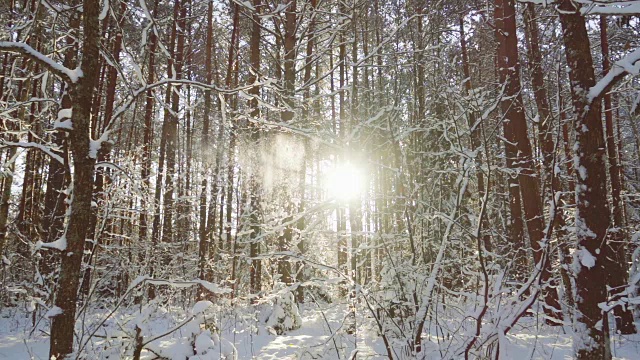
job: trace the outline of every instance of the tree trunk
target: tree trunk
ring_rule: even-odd
[[[204,102],[203,125],[201,145],[201,158],[203,162],[203,174],[200,187],[199,210],[199,227],[198,231],[199,239],[199,277],[202,281],[207,279],[207,263],[209,251],[209,238],[207,220],[207,196],[209,161],[207,160],[211,146],[209,139],[209,133],[211,110],[211,90],[207,89],[204,93]],[[213,4],[209,1],[207,9],[207,30],[206,35],[205,66],[206,78],[207,84],[211,85],[213,81],[212,59],[213,37]],[[199,299],[204,299],[205,288],[201,287],[199,294]]]
[[[117,29],[113,43],[113,49],[112,56],[114,64],[107,64],[106,75],[107,79],[104,109],[104,114],[101,126],[101,132],[107,131],[110,125],[112,119],[115,102],[115,98],[118,72],[115,66],[119,66],[120,53],[122,48],[122,42],[123,34],[121,28],[124,20],[126,9],[126,3],[122,1],[120,9],[120,20],[114,25]],[[92,263],[95,258],[93,251],[96,245],[100,240],[101,234],[96,233],[97,217],[97,211],[93,210],[87,236],[94,241],[87,242],[85,252],[87,253],[83,262],[86,266],[81,285],[81,292],[83,297],[88,296],[90,290]],[[103,204],[106,197],[104,193],[104,187],[108,180],[108,170],[104,168],[97,168],[94,183],[94,193],[96,197],[96,202],[99,206]],[[97,155],[97,162],[109,161],[110,157],[110,151],[100,151]],[[107,224],[111,223],[111,219],[104,219]]]
[[[308,31],[306,49],[306,58],[303,81],[305,88],[304,95],[304,104],[302,116],[305,122],[309,120],[309,115],[312,104],[310,104],[311,86],[310,82],[313,63],[313,55],[315,35],[315,27],[317,12],[317,0],[311,0],[310,22]],[[304,157],[302,162],[299,183],[300,199],[301,199],[298,210],[301,215],[304,212],[306,203],[305,200],[306,176],[307,161],[309,156],[309,144],[306,138],[304,144],[305,148]],[[303,257],[306,252],[305,238],[301,235],[305,228],[305,216],[300,216],[297,225],[298,236],[299,240],[298,245],[298,250]],[[296,272],[296,282],[301,283],[305,280],[304,267],[304,263],[300,262],[297,267]],[[298,286],[296,294],[296,300],[299,304],[304,302],[304,286]]]
[[[261,187],[259,184],[259,177],[261,174],[256,158],[256,163],[250,177],[250,213],[249,217],[251,226],[250,243],[250,256],[251,260],[250,275],[250,290],[251,294],[258,294],[261,290],[261,283],[262,263],[258,256],[260,252],[260,241],[256,239],[260,238],[260,199]],[[256,82],[260,73],[260,52],[261,20],[260,16],[262,4],[262,0],[253,0],[255,11],[253,14],[253,24],[250,42],[250,57],[252,72],[248,82],[251,84]],[[260,87],[254,86],[249,89],[249,94],[254,97],[249,101],[249,106],[251,110],[250,116],[254,121],[260,119],[260,111],[258,107],[258,98],[260,95]],[[250,124],[251,140],[256,146],[260,146],[261,130],[257,124]]]
[[[482,171],[481,140],[481,134],[482,124],[476,124],[477,120],[477,115],[475,111],[470,111],[468,115],[468,125],[470,129],[470,138],[471,150],[476,152],[475,162],[477,167],[476,174],[478,193],[478,198],[483,200],[485,192],[485,185],[484,176]],[[472,89],[472,85],[466,41],[464,27],[464,18],[460,17],[459,21],[460,29],[460,41],[462,56],[463,73],[465,84],[465,95],[470,96]],[[485,249],[491,252],[491,240],[489,232],[489,226],[486,215],[482,220],[480,231]],[[526,261],[524,264],[520,263],[518,267],[523,270],[526,266]]]
[[[542,154],[542,164],[543,172],[546,181],[541,184],[548,186],[550,182],[550,178],[553,174],[552,168],[554,147],[552,133],[552,126],[553,118],[550,109],[544,78],[544,74],[542,58],[539,42],[539,32],[534,3],[527,3],[525,6],[524,18],[527,43],[529,68],[536,106],[538,111],[537,121],[539,146]]]
[[[566,59],[569,66],[573,104],[576,118],[575,123],[576,139],[574,160],[576,172],[576,229],[577,247],[574,256],[576,276],[576,301],[577,307],[574,322],[574,351],[577,359],[610,359],[611,355],[608,344],[608,335],[598,323],[602,320],[602,312],[598,304],[606,301],[607,262],[605,261],[609,248],[606,244],[607,230],[610,224],[610,212],[607,200],[605,157],[605,141],[602,126],[600,98],[589,102],[588,89],[595,85],[595,75],[589,40],[584,17],[579,14],[571,0],[561,0],[558,8],[560,20],[562,25]]]
[[[233,291],[230,297],[235,298],[237,285],[235,280],[236,272],[235,246],[232,237],[233,194],[234,188],[235,158],[236,137],[237,128],[234,121],[229,121],[230,137],[228,151],[228,156],[226,188],[226,202],[224,206],[226,224],[220,227],[220,230],[224,229],[226,238],[226,247],[231,253],[232,259],[231,270],[233,286]],[[238,71],[237,61],[239,44],[239,27],[240,9],[237,3],[233,3],[234,13],[231,41],[229,48],[226,79],[225,78],[225,85],[228,90],[237,84],[235,81]],[[227,100],[232,110],[236,110],[236,97],[228,95]],[[224,200],[221,200],[221,223],[223,214],[222,210]]]
[[[544,310],[547,315],[556,319],[562,319],[556,288],[547,286],[551,277],[549,255],[547,249],[547,244],[550,239],[546,239],[544,231],[545,224],[538,176],[536,172],[531,145],[529,139],[521,92],[520,79],[520,66],[518,58],[515,5],[514,0],[496,0],[496,32],[499,43],[498,54],[498,59],[500,82],[504,84],[504,96],[500,103],[504,118],[505,137],[507,141],[505,145],[511,155],[515,155],[516,163],[510,164],[509,168],[518,171],[518,180],[528,234],[535,264],[535,268],[541,268],[540,278],[542,283],[545,302]],[[548,324],[558,324],[552,321]]]
[[[81,66],[82,74],[71,94],[74,101],[72,117],[73,129],[69,135],[70,146],[73,157],[74,170],[73,183],[73,192],[68,225],[66,231],[67,246],[61,259],[61,267],[59,280],[55,298],[55,304],[62,312],[52,319],[49,357],[54,356],[58,359],[64,359],[73,351],[73,347],[77,294],[86,233],[91,214],[92,190],[95,158],[90,157],[90,125],[94,91],[94,86],[97,82],[99,69],[99,17],[100,5],[98,0],[83,0],[83,35],[82,48],[83,60]]]
[[[141,178],[144,185],[143,190],[150,191],[151,186],[150,182],[151,164],[151,152],[153,144],[153,129],[154,107],[154,99],[153,90],[147,90],[146,95],[144,122],[144,130],[142,150]],[[147,80],[149,85],[155,81],[155,53],[157,45],[157,38],[154,31],[150,31],[148,52],[149,54]],[[141,198],[141,204],[140,221],[138,237],[140,242],[146,241],[148,237],[148,211],[146,201],[147,197],[145,193]],[[157,12],[158,0],[155,0],[152,15],[153,17]]]
[[[346,49],[344,31],[339,32],[339,82],[339,120],[337,136],[342,142],[345,138],[346,132],[344,128],[347,122],[346,115],[345,87],[346,67]],[[339,206],[337,207],[337,225],[338,247],[338,270],[346,274],[348,272],[347,265],[348,255],[347,246],[345,209]],[[343,2],[340,2],[340,13],[346,13],[346,8]],[[343,157],[343,153],[335,157],[339,160]]]
[[[621,196],[622,185],[619,168],[613,123],[613,115],[610,93],[605,93],[603,97],[604,101],[605,128],[606,134],[607,154],[609,165],[609,173],[611,186],[613,223],[614,229],[609,230],[608,234],[609,254],[604,260],[610,262],[607,266],[608,272],[608,285],[612,290],[614,297],[624,296],[628,283],[628,270],[626,250],[626,233],[624,217],[624,206]],[[634,323],[633,314],[628,307],[616,306],[614,312],[617,331],[625,335],[637,333]],[[610,67],[606,16],[600,16],[601,48],[603,63],[603,74],[609,73]]]
[[[177,85],[171,90],[171,110],[169,113],[169,118],[165,120],[167,124],[166,137],[167,135],[166,148],[166,178],[164,187],[163,202],[164,214],[162,236],[163,242],[168,243],[172,243],[174,239],[173,232],[174,224],[173,217],[175,210],[174,192],[176,187],[176,161],[178,142],[178,121],[180,101],[180,92],[181,86]],[[176,1],[174,9],[177,43],[174,55],[175,61],[175,79],[182,79],[182,70],[184,54],[186,6],[183,1]]]
[[[64,228],[64,222],[66,206],[65,202],[66,196],[63,190],[68,185],[70,174],[68,161],[67,136],[64,131],[57,131],[54,136],[54,143],[63,149],[62,157],[66,163],[62,164],[52,157],[49,162],[48,178],[43,211],[42,228],[46,230],[43,242],[52,242],[56,240],[63,234]],[[68,48],[65,54],[63,65],[68,68],[72,68],[76,66],[76,62],[78,47],[75,37],[68,35],[66,40]],[[41,272],[45,277],[53,275],[54,255],[46,253],[43,257],[41,268]],[[72,100],[69,94],[69,85],[63,84],[64,88],[60,106],[61,109],[71,109],[73,105]],[[70,19],[70,28],[76,32],[80,25],[80,14],[75,10]],[[74,6],[78,4],[78,0],[74,0],[70,5]]]

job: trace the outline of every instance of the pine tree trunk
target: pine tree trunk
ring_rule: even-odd
[[[527,255],[526,246],[524,240],[524,227],[522,209],[522,202],[518,179],[510,173],[506,173],[509,197],[508,200],[510,215],[508,222],[509,237],[516,265],[515,272],[516,279],[524,280],[527,276]],[[504,12],[501,0],[496,0],[495,13],[494,17],[496,26],[496,37],[501,38],[500,29],[504,27]],[[512,170],[517,162],[517,149],[505,142],[506,167]],[[503,75],[501,69],[505,67],[503,56],[505,49],[504,39],[498,48],[498,52],[496,56],[496,68],[501,80]],[[509,142],[514,143],[513,122],[504,122],[503,128],[505,137]]]
[[[81,66],[83,75],[72,90],[73,106],[72,120],[73,128],[69,135],[70,146],[73,157],[74,171],[72,200],[66,234],[67,245],[61,260],[60,276],[55,297],[55,304],[62,312],[52,319],[49,357],[54,356],[59,360],[64,359],[73,351],[74,334],[77,294],[80,276],[80,271],[87,227],[90,220],[94,170],[95,159],[89,156],[90,139],[90,123],[94,92],[94,87],[97,82],[99,67],[99,17],[100,5],[98,0],[83,0],[83,35],[82,50],[83,60]]]
[[[144,185],[143,189],[150,192],[150,187],[151,155],[153,143],[153,128],[154,106],[154,99],[153,90],[147,90],[145,102],[144,129],[142,152],[141,178]],[[155,81],[155,53],[157,45],[157,38],[154,31],[150,31],[149,38],[148,54],[149,54],[147,77],[147,83],[150,84]],[[140,220],[138,237],[139,241],[144,242],[148,239],[148,220],[147,197],[146,194],[141,197],[141,210],[139,220]],[[152,15],[153,17],[157,12],[158,0],[155,0]]]
[[[310,16],[311,16],[307,38],[306,51],[306,58],[303,82],[306,88],[303,95],[304,101],[302,116],[305,122],[309,120],[311,87],[310,83],[313,61],[314,41],[316,36],[315,31],[317,0],[311,0],[310,7]],[[307,161],[309,156],[309,142],[305,139],[304,144],[305,150],[300,172],[299,188],[301,200],[297,211],[301,214],[305,211],[305,200],[306,178]],[[305,228],[305,217],[301,216],[297,223],[298,239],[299,237],[298,250],[303,257],[306,252],[306,247],[305,240],[302,234]],[[300,262],[297,266],[296,273],[296,282],[301,283],[305,280],[304,267],[304,263]],[[296,300],[299,304],[304,302],[304,286],[298,286],[296,294]]]
[[[0,179],[0,188],[1,192],[0,199],[0,262],[3,262],[3,257],[5,252],[7,224],[9,212],[9,202],[11,195],[11,191],[13,184],[13,173],[16,165],[11,160],[16,152],[16,148],[12,147],[6,151],[4,164],[11,161],[7,169],[9,173]],[[0,80],[0,101],[5,101],[5,79],[8,74],[6,73],[8,68],[9,58],[9,53],[5,53],[2,62],[2,67],[0,70],[0,76],[3,76]],[[0,117],[0,130],[7,131],[11,129],[10,125],[5,122],[4,118]],[[14,0],[11,0],[9,4],[9,14],[13,14],[14,4]],[[11,15],[7,25],[10,28],[13,24]],[[7,140],[13,140],[11,136],[7,136]]]
[[[42,224],[42,228],[46,230],[43,240],[45,242],[52,242],[56,240],[63,234],[64,228],[64,222],[66,206],[65,202],[66,196],[63,191],[68,184],[70,175],[68,160],[68,144],[66,132],[61,131],[57,131],[54,136],[54,143],[59,147],[63,149],[62,157],[66,163],[62,164],[55,159],[51,158],[49,164],[47,186],[45,194],[44,206]],[[63,65],[68,68],[75,68],[78,48],[77,40],[72,36],[67,36],[66,40],[68,48],[65,54]],[[44,253],[41,267],[41,274],[46,277],[53,275],[54,261],[55,255],[48,253]],[[73,105],[69,93],[69,85],[63,84],[64,88],[60,106],[61,109],[71,109]],[[75,12],[71,15],[70,24],[71,31],[77,31],[80,25],[80,16],[78,12]],[[73,6],[77,5],[78,0],[74,0],[71,4]]]
[[[164,188],[163,201],[164,214],[162,236],[163,243],[172,243],[174,240],[174,213],[176,213],[174,195],[175,190],[178,186],[176,183],[176,161],[178,144],[178,121],[180,101],[180,94],[181,86],[177,85],[171,91],[170,97],[171,101],[171,108],[168,119],[165,120],[167,124],[166,137],[167,135],[166,150],[166,178]],[[174,10],[177,44],[174,55],[175,59],[175,74],[171,74],[178,80],[182,79],[182,70],[184,55],[185,31],[186,5],[181,1],[176,1]]]
[[[233,291],[230,297],[234,298],[236,294],[236,258],[234,242],[232,236],[233,195],[234,189],[235,157],[237,129],[234,121],[229,121],[230,135],[228,151],[226,189],[226,203],[221,199],[221,213],[220,211],[221,223],[220,230],[224,230],[226,239],[226,247],[231,253],[232,258],[231,271],[231,280],[233,283]],[[238,84],[233,80],[237,78],[238,68],[237,62],[239,42],[239,27],[240,9],[237,3],[231,2],[234,9],[233,23],[231,41],[229,48],[226,78],[225,83],[227,90]],[[236,98],[233,96],[227,96],[227,103],[230,103],[231,111],[236,110]],[[224,212],[226,224],[222,227],[223,211],[223,202],[224,204]]]
[[[204,91],[204,102],[203,125],[201,145],[201,158],[203,162],[203,174],[200,187],[199,210],[199,226],[198,230],[199,242],[199,260],[198,267],[200,280],[207,280],[207,265],[210,242],[208,227],[212,225],[207,223],[207,195],[209,163],[207,159],[211,148],[212,148],[209,140],[209,133],[211,110],[211,90],[208,89]],[[211,85],[213,81],[212,59],[213,39],[213,4],[209,1],[207,9],[207,30],[206,35],[205,66],[206,78],[207,84]],[[199,299],[204,299],[205,289],[201,287],[199,294]]]
[[[533,153],[529,139],[521,92],[516,27],[515,4],[514,0],[496,0],[496,32],[499,43],[498,54],[498,59],[500,82],[504,84],[504,94],[501,104],[504,119],[505,137],[507,141],[505,145],[515,157],[516,163],[511,163],[510,169],[519,169],[518,180],[527,229],[535,263],[535,267],[541,269],[540,277],[543,288],[542,292],[545,300],[544,312],[550,317],[557,319],[562,319],[556,288],[548,286],[551,278],[549,257],[547,245],[550,240],[545,238],[544,227],[544,215],[538,177],[533,159]],[[548,320],[548,324],[558,324]]]
[[[88,296],[90,290],[92,263],[95,258],[94,251],[96,245],[100,240],[102,234],[96,233],[97,217],[97,211],[93,210],[91,220],[87,237],[94,241],[87,242],[85,252],[88,254],[83,262],[86,266],[81,285],[81,292],[83,297]],[[117,69],[109,64],[106,70],[106,92],[104,108],[104,114],[100,128],[102,132],[107,131],[112,119],[115,102],[115,97],[118,73]],[[118,28],[113,41],[113,45],[112,56],[114,65],[119,65],[120,54],[122,47],[122,41],[123,35],[121,28],[124,19],[126,8],[126,3],[122,2],[120,10],[120,19],[114,26]],[[94,193],[96,197],[96,203],[101,206],[106,198],[104,192],[105,183],[108,183],[108,170],[104,168],[97,168],[94,183]],[[110,160],[110,151],[99,151],[97,158],[98,163]],[[107,223],[110,228],[111,220],[105,219]]]
[[[470,111],[468,115],[468,125],[470,129],[470,138],[471,150],[476,152],[475,162],[477,167],[476,174],[478,193],[478,198],[483,200],[485,192],[485,182],[482,170],[481,143],[481,131],[483,124],[476,124],[477,120],[477,115],[475,111]],[[470,96],[472,89],[472,83],[464,27],[464,18],[460,17],[459,21],[460,29],[460,41],[462,57],[463,72],[465,80],[465,95]],[[491,251],[491,238],[488,230],[489,228],[487,217],[483,217],[480,229],[480,234],[483,240],[483,244],[486,250]],[[521,269],[526,268],[526,262],[516,265]]]
[[[598,323],[602,320],[602,311],[598,305],[606,300],[607,261],[605,261],[609,248],[606,244],[607,230],[610,224],[610,213],[607,197],[605,160],[605,142],[602,125],[600,99],[589,101],[586,90],[595,85],[595,74],[589,39],[584,19],[570,0],[562,0],[558,6],[560,21],[562,25],[566,59],[569,66],[573,104],[576,118],[575,123],[576,139],[574,160],[576,172],[576,231],[577,245],[574,257],[576,272],[576,313],[574,321],[574,351],[577,359],[610,359],[611,355],[608,344],[608,335]]]
[[[251,294],[258,294],[261,290],[262,263],[258,256],[260,253],[260,245],[261,241],[257,239],[261,236],[260,225],[260,199],[261,187],[259,184],[261,173],[256,159],[253,170],[250,176],[250,213],[249,217],[251,226],[250,242],[249,249],[251,259],[250,276],[250,290]],[[252,73],[249,79],[249,84],[257,82],[260,71],[260,52],[261,20],[260,16],[262,4],[262,0],[254,0],[253,3],[255,10],[253,14],[253,24],[250,42],[250,57]],[[249,89],[249,94],[254,97],[248,102],[251,110],[250,116],[254,120],[260,119],[260,111],[258,107],[258,98],[260,95],[260,87],[254,86]],[[256,146],[260,146],[261,130],[258,125],[250,124],[251,140]]]
[[[605,126],[609,175],[611,187],[613,222],[614,229],[610,229],[608,234],[609,254],[604,260],[610,262],[607,266],[608,272],[608,286],[613,289],[614,296],[624,296],[628,283],[628,265],[626,251],[626,242],[627,234],[625,229],[624,212],[624,204],[621,197],[622,185],[619,168],[613,123],[613,113],[610,93],[605,93],[603,97],[604,105]],[[616,306],[614,312],[617,331],[625,335],[637,333],[634,323],[633,314],[628,307]],[[603,74],[607,74],[610,69],[609,52],[607,32],[607,24],[605,16],[600,16],[601,48],[603,63]]]
[[[344,32],[342,30],[339,34],[339,85],[339,120],[338,138],[343,141],[346,134],[345,127],[347,122],[346,115],[346,109],[347,105],[345,99],[346,55],[346,49]],[[337,207],[337,225],[338,247],[338,270],[346,274],[347,272],[347,263],[348,257],[346,231],[346,224],[345,209],[339,206]],[[346,6],[341,2],[339,7],[341,13],[346,13]],[[339,161],[343,158],[343,153],[335,157]]]

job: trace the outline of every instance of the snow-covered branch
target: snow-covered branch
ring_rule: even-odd
[[[608,1],[599,1],[579,0],[576,2],[583,4],[582,8],[580,9],[581,15],[636,15],[640,14],[640,2],[636,1],[616,1],[612,2]]]
[[[27,148],[33,148],[37,149],[41,151],[60,163],[64,165],[64,161],[62,157],[54,153],[51,148],[34,142],[9,142],[3,141],[5,142],[0,142],[0,148],[14,147]]]
[[[599,0],[601,1],[587,0],[574,0],[575,3],[582,5],[579,10],[581,15],[640,15],[640,2],[636,1],[607,1]],[[530,3],[545,7],[556,4],[557,0],[517,0],[521,3]]]
[[[0,41],[0,51],[3,51],[17,53],[37,62],[48,70],[60,77],[68,83],[76,83],[82,75],[82,72],[79,67],[72,70],[60,64],[47,56],[36,50],[26,43],[18,42],[14,42]]]
[[[592,102],[604,94],[618,81],[628,74],[636,75],[640,73],[640,48],[639,48],[614,63],[609,72],[592,87],[589,89],[588,98],[590,102]]]

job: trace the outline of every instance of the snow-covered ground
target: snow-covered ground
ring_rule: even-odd
[[[300,310],[302,327],[277,336],[266,324],[270,309],[264,305],[251,312],[246,309],[232,311],[228,308],[200,304],[185,310],[180,308],[147,307],[143,309],[129,309],[118,312],[102,323],[108,313],[104,310],[95,310],[85,317],[84,328],[80,320],[76,330],[85,345],[82,358],[105,359],[131,358],[133,348],[136,324],[140,327],[145,340],[160,336],[172,329],[176,330],[151,342],[142,353],[142,359],[166,358],[180,360],[203,360],[224,358],[231,359],[352,359],[387,359],[385,348],[372,319],[363,311],[356,319],[356,331],[348,335],[349,322],[346,317],[349,308],[344,304],[308,305]],[[522,318],[512,333],[500,342],[500,359],[572,359],[571,329],[567,327],[550,327],[542,325],[535,317]],[[48,320],[44,318],[35,319],[39,322],[34,330],[30,313],[14,309],[4,309],[0,315],[0,359],[46,359],[48,352]],[[626,336],[613,335],[611,343],[614,359],[640,359],[640,335]],[[435,328],[425,341],[424,359],[456,358],[446,354],[451,344],[442,333],[438,334]],[[405,354],[397,353],[395,359],[409,359]],[[88,334],[97,328],[91,342],[87,340]]]

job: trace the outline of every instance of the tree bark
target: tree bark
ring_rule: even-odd
[[[100,37],[99,22],[100,5],[98,0],[83,0],[83,37],[82,48],[83,60],[81,66],[82,74],[71,94],[74,101],[72,117],[73,129],[69,135],[70,146],[73,158],[74,169],[73,184],[73,192],[68,225],[66,231],[67,245],[61,260],[60,276],[55,298],[55,304],[62,313],[52,318],[49,358],[54,356],[58,359],[65,359],[73,350],[76,305],[82,259],[87,228],[90,218],[95,158],[90,157],[90,130],[91,112],[93,103],[94,87],[98,80],[99,64],[99,41]]]
[[[551,277],[549,256],[547,248],[549,240],[545,238],[544,227],[544,215],[538,177],[535,167],[531,145],[529,141],[527,125],[524,110],[520,82],[520,66],[518,58],[515,4],[513,0],[496,0],[496,32],[499,43],[498,54],[498,61],[500,82],[504,84],[504,95],[501,101],[501,107],[504,117],[505,145],[511,155],[515,155],[516,162],[510,164],[509,168],[518,173],[518,180],[528,234],[536,268],[542,269],[540,275],[545,303],[544,310],[548,316],[557,319],[562,318],[556,290],[548,284]],[[548,324],[558,324],[550,320]]]
[[[576,233],[577,247],[574,255],[576,278],[576,301],[577,307],[574,322],[574,351],[577,359],[611,359],[608,335],[597,323],[602,320],[602,311],[598,305],[606,300],[607,261],[605,261],[609,248],[606,244],[607,230],[610,224],[610,213],[607,197],[605,159],[605,142],[602,125],[600,99],[588,100],[588,89],[595,85],[595,75],[589,40],[584,18],[570,0],[561,0],[558,7],[560,20],[562,24],[566,58],[569,70],[575,119],[576,142],[574,159],[576,174]]]
[[[626,250],[626,242],[627,234],[625,229],[624,212],[624,204],[621,197],[622,183],[619,168],[613,123],[613,114],[611,100],[611,94],[607,92],[603,95],[604,105],[605,127],[609,173],[611,188],[613,223],[614,229],[610,229],[608,233],[609,254],[604,260],[610,262],[607,266],[608,272],[608,284],[615,298],[624,295],[628,282],[628,270]],[[613,308],[617,332],[627,335],[637,333],[634,323],[633,314],[628,307],[618,306]],[[605,16],[600,16],[601,46],[603,74],[605,74],[610,70],[609,51],[607,32],[607,22]]]
[[[177,85],[171,90],[171,110],[169,113],[169,118],[165,120],[167,124],[166,137],[166,176],[164,188],[163,201],[164,214],[162,236],[163,242],[170,243],[175,240],[173,232],[174,226],[173,216],[176,211],[175,207],[174,192],[177,187],[176,180],[176,161],[178,144],[178,119],[180,108],[180,94],[181,86]],[[182,79],[182,69],[184,56],[186,8],[185,1],[177,1],[174,10],[177,43],[174,55],[175,59],[175,72],[174,77],[178,80]]]
[[[226,238],[226,247],[231,253],[232,258],[231,271],[231,278],[233,290],[231,297],[235,297],[237,288],[236,279],[236,264],[235,243],[232,236],[233,195],[234,189],[235,157],[237,134],[237,127],[233,121],[229,121],[230,135],[228,151],[226,189],[226,202],[224,205],[224,212],[226,224],[220,226],[220,230],[224,229]],[[228,90],[237,84],[238,65],[239,35],[240,37],[239,29],[240,9],[237,3],[229,2],[233,5],[234,11],[231,41],[229,48],[226,78],[224,83]],[[236,109],[237,100],[235,96],[228,95],[227,100],[232,110]],[[220,215],[222,224],[223,212],[223,204],[224,200],[221,200],[221,210]],[[224,247],[221,240],[221,248],[225,248]]]
[[[250,176],[250,213],[249,217],[251,228],[249,251],[251,259],[250,276],[250,290],[251,294],[258,294],[261,290],[262,263],[258,256],[260,252],[260,241],[256,239],[260,238],[260,199],[261,187],[259,183],[260,169],[255,158],[254,168]],[[257,82],[260,71],[260,52],[261,20],[260,16],[262,4],[262,0],[253,0],[253,4],[255,9],[252,19],[253,24],[250,42],[250,59],[252,72],[248,82],[251,84]],[[254,97],[249,101],[249,106],[251,111],[250,116],[253,121],[260,119],[260,111],[258,105],[258,98],[260,95],[260,87],[254,86],[249,89],[249,94]],[[260,146],[261,130],[257,124],[250,124],[251,140],[256,146]]]
[[[204,102],[203,125],[201,144],[201,158],[203,162],[203,174],[200,187],[199,210],[199,226],[198,230],[199,240],[199,261],[198,265],[199,271],[199,278],[202,280],[207,280],[207,265],[210,243],[210,239],[208,230],[207,217],[207,195],[208,179],[209,161],[207,160],[211,146],[209,138],[209,133],[211,110],[211,90],[208,89],[204,91]],[[209,2],[207,8],[207,23],[206,38],[205,61],[205,71],[207,84],[212,84],[213,80],[212,58],[213,38],[213,4]],[[205,289],[201,286],[199,294],[199,299],[204,299]]]

